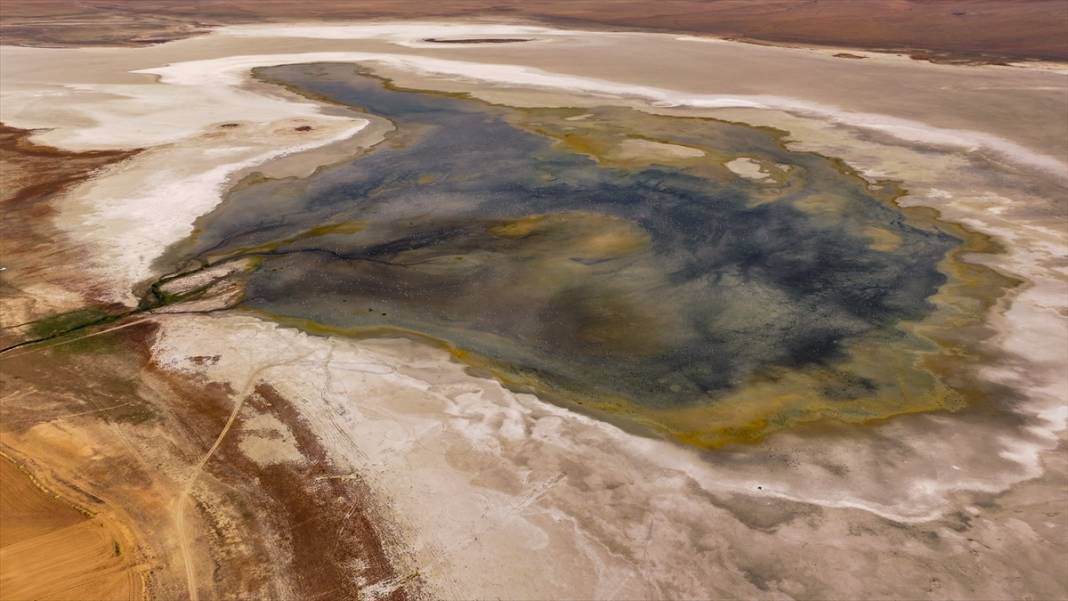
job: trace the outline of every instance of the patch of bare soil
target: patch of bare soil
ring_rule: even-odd
[[[81,288],[82,294],[75,293],[79,260],[84,258],[82,249],[64,240],[50,222],[55,210],[49,201],[57,195],[88,179],[98,170],[134,155],[137,151],[114,151],[70,152],[32,143],[27,139],[33,132],[0,124],[0,209],[5,217],[0,220],[0,291],[0,346],[5,346],[28,335],[33,328],[32,321],[91,303],[94,291],[88,286]],[[51,294],[40,294],[47,289]]]
[[[247,412],[236,426],[238,430],[256,416],[269,415],[277,419],[294,436],[302,461],[255,462],[242,452],[240,432],[228,437],[209,469],[217,477],[233,485],[251,485],[254,502],[248,506],[257,523],[270,525],[270,529],[287,540],[290,554],[286,572],[292,574],[294,591],[299,598],[357,598],[361,589],[371,584],[382,590],[382,600],[400,601],[409,598],[387,558],[374,520],[370,492],[358,474],[336,472],[318,439],[290,402],[268,385],[262,383],[246,403]]]
[[[1062,0],[861,0],[839,1],[777,0],[662,0],[652,5],[644,0],[615,0],[609,5],[597,0],[551,0],[524,2],[517,0],[449,0],[433,3],[399,2],[379,0],[355,3],[338,0],[205,0],[193,3],[176,0],[144,0],[134,3],[120,3],[109,0],[45,0],[31,3],[4,0],[0,28],[6,43],[51,46],[76,45],[135,45],[157,43],[194,35],[213,25],[316,18],[326,20],[487,16],[544,20],[579,27],[646,29],[706,34],[773,43],[825,45],[908,52],[923,60],[985,63],[1027,59],[1068,61],[1068,8]]]
[[[241,432],[224,435],[219,457],[211,457],[192,491],[180,537],[172,509],[192,471],[222,431],[236,399],[230,388],[195,381],[153,366],[148,353],[156,331],[152,321],[135,319],[63,336],[61,332],[92,315],[55,315],[69,307],[92,306],[93,291],[78,280],[78,262],[83,251],[50,226],[56,195],[134,152],[69,153],[29,143],[27,130],[0,127],[4,219],[0,221],[0,254],[3,258],[3,327],[0,337],[5,346],[29,338],[50,338],[44,342],[13,348],[0,355],[0,599],[125,599],[189,597],[186,562],[196,565],[194,587],[201,596],[238,595],[247,598],[358,598],[360,589],[374,584],[381,599],[404,599],[415,584],[396,580],[376,530],[368,492],[354,474],[335,475],[316,441],[284,399],[261,387],[248,406],[280,419],[294,435],[302,460],[292,465],[259,465],[241,453]],[[56,299],[45,307],[40,298]]]
[[[120,529],[105,514],[95,515],[74,505],[45,488],[23,467],[6,457],[0,457],[0,597],[6,601],[26,599],[67,599],[132,600],[144,597],[144,583],[141,572],[129,553],[124,553],[124,539]]]
[[[35,144],[28,139],[33,132],[0,124],[0,202],[13,204],[5,206],[5,212],[17,208],[21,209],[28,204],[37,204],[52,195],[88,178],[96,169],[132,156],[137,151],[95,151],[76,153]],[[38,207],[42,211],[46,211],[45,207]],[[38,217],[42,215],[35,214],[30,217]]]
[[[189,476],[223,430],[237,398],[228,387],[203,383],[151,364],[148,349],[155,335],[155,324],[144,322],[91,338],[68,337],[40,345],[19,348],[0,357],[0,386],[6,393],[0,405],[0,443],[5,453],[33,463],[39,472],[74,495],[85,514],[71,505],[55,505],[54,497],[26,494],[32,485],[6,476],[0,512],[37,516],[10,527],[5,513],[0,581],[19,594],[2,598],[47,598],[41,586],[89,587],[76,598],[139,598],[142,589],[134,586],[143,572],[150,598],[188,598],[185,562],[194,562],[198,597],[357,599],[371,586],[380,599],[409,599],[419,582],[393,572],[370,492],[357,474],[336,471],[320,444],[289,403],[268,386],[257,386],[195,483],[181,526],[173,518],[173,509]],[[286,430],[300,453],[294,461],[254,461],[241,445],[252,433],[270,439],[276,434],[251,429],[257,416],[267,416]],[[109,538],[104,523],[119,533]],[[48,505],[48,519],[39,516]]]

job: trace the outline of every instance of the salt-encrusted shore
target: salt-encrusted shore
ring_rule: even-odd
[[[1012,424],[971,416],[914,416],[820,440],[785,433],[755,447],[707,455],[633,435],[469,375],[442,351],[400,341],[351,341],[314,337],[246,316],[161,316],[153,354],[160,368],[245,390],[251,378],[266,382],[295,404],[329,452],[334,468],[366,475],[384,513],[404,533],[397,562],[420,574],[435,597],[848,597],[860,595],[867,582],[830,576],[797,558],[842,564],[886,581],[885,597],[917,596],[912,577],[938,573],[937,597],[1013,597],[1030,590],[1013,587],[1006,575],[1064,558],[1065,512],[1048,490],[1063,487],[1068,351],[1068,288],[1065,274],[1068,74],[1049,70],[931,65],[891,56],[844,62],[820,51],[754,46],[657,34],[583,32],[503,25],[382,23],[350,26],[232,27],[207,36],[144,49],[51,50],[3,47],[2,121],[21,128],[45,128],[34,139],[64,149],[148,148],[134,158],[107,169],[61,198],[56,224],[91,251],[84,268],[113,301],[134,305],[137,287],[159,276],[153,261],[220,201],[226,185],[283,155],[308,157],[290,173],[297,176],[375,141],[359,137],[368,122],[249,79],[252,67],[302,62],[358,62],[413,87],[462,91],[499,102],[559,105],[623,104],[650,111],[713,116],[788,130],[792,146],[839,157],[868,177],[898,179],[910,193],[904,202],[926,205],[1003,242],[1008,251],[989,262],[1026,283],[992,319],[1002,360],[987,375],[1024,395]],[[423,39],[509,35],[532,39],[522,44],[442,48]],[[1029,505],[1055,515],[1021,521],[1013,512]],[[638,58],[623,71],[609,63],[622,52]],[[969,536],[954,532],[962,514],[975,528]],[[902,545],[911,552],[891,559],[883,551]],[[1047,594],[1065,583],[1057,579],[1038,592]],[[975,551],[983,563],[959,557]]]

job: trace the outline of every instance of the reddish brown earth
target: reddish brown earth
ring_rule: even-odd
[[[82,591],[71,598],[171,599],[188,598],[172,507],[192,469],[223,430],[235,400],[234,391],[159,368],[149,357],[157,325],[139,315],[35,344],[0,351],[0,461],[14,460],[45,489],[85,509],[83,524],[68,532],[54,509],[46,508],[55,519],[24,542],[3,533],[3,554],[16,553],[26,561],[0,561],[0,598],[38,598],[51,590]],[[197,588],[210,599],[219,591],[249,598],[356,599],[362,585],[384,583],[382,599],[397,601],[409,598],[419,585],[415,578],[396,574],[383,548],[381,525],[371,506],[371,494],[357,474],[337,472],[295,409],[270,387],[259,386],[244,407],[252,414],[269,413],[293,433],[304,461],[260,466],[244,456],[239,448],[241,418],[206,465],[186,509],[188,531],[198,568]],[[55,320],[55,308],[38,305],[19,286],[47,284],[78,290],[78,259],[85,251],[50,224],[58,195],[102,168],[132,156],[133,152],[70,153],[28,142],[29,131],[0,126],[0,160],[4,219],[0,221],[0,259],[8,269],[0,273],[0,348],[46,335],[39,326],[55,321],[48,330],[62,331],[79,320]],[[28,520],[27,502],[0,503],[0,521],[5,527]],[[17,478],[0,477],[0,501],[26,497]],[[92,305],[90,290],[74,299]],[[195,363],[218,360],[206,355],[193,358]]]
[[[156,325],[144,322],[91,338],[69,337],[0,354],[0,389],[16,392],[0,399],[0,453],[27,463],[58,493],[78,500],[118,532],[129,532],[125,562],[146,576],[147,598],[174,599],[186,597],[172,508],[181,485],[224,427],[234,402],[233,391],[157,368],[148,357]],[[357,599],[363,586],[376,584],[385,589],[380,599],[405,600],[420,586],[415,575],[397,574],[383,547],[384,526],[374,509],[370,492],[359,475],[337,470],[290,402],[263,384],[245,402],[243,413],[205,467],[187,509],[187,534],[192,537],[201,599],[223,594],[252,598]],[[270,414],[294,434],[303,461],[258,465],[243,454],[238,445],[246,418],[262,414]],[[16,577],[0,565],[0,580]],[[100,598],[118,595],[117,589],[105,591]],[[0,508],[0,521],[14,518]],[[7,492],[13,484],[5,480],[0,488]],[[129,579],[117,582],[128,590]]]
[[[12,205],[5,205],[5,211],[14,208],[15,203],[20,205],[34,203],[87,178],[95,169],[131,156],[134,152],[112,151],[97,151],[74,153],[32,143],[28,139],[32,131],[10,127],[0,123],[0,164],[3,168],[0,201]]]
[[[304,465],[288,463],[260,466],[249,460],[238,448],[239,436],[229,436],[219,451],[219,460],[208,466],[221,480],[233,484],[235,475],[262,492],[255,507],[250,508],[258,514],[256,522],[273,521],[278,529],[288,533],[292,557],[289,569],[298,597],[304,599],[358,598],[361,587],[354,579],[353,565],[363,566],[358,575],[366,582],[373,583],[393,579],[397,576],[384,553],[379,535],[369,513],[370,493],[358,474],[337,473],[317,438],[291,403],[269,385],[260,384],[246,404],[258,414],[269,413],[285,424],[294,435],[300,452],[308,461]],[[403,601],[408,598],[403,587],[379,598],[385,601]]]
[[[70,152],[29,142],[31,131],[13,128],[0,123],[0,209],[5,217],[0,222],[0,263],[4,268],[0,275],[0,347],[28,336],[29,321],[71,309],[65,306],[44,306],[38,300],[37,295],[27,294],[22,288],[27,285],[49,285],[64,289],[82,291],[82,304],[96,304],[91,286],[75,287],[70,284],[78,278],[78,265],[84,250],[64,239],[50,221],[56,210],[50,202],[59,194],[88,179],[98,170],[134,155],[138,151],[110,151]]]
[[[192,35],[212,25],[291,20],[493,16],[542,20],[573,27],[648,29],[706,34],[773,43],[825,45],[903,51],[925,60],[980,62],[1027,59],[1068,61],[1068,2],[1058,0],[660,0],[652,4],[647,0],[542,0],[534,3],[517,0],[445,0],[433,3],[378,0],[351,2],[340,0],[140,0],[134,3],[111,0],[4,0],[0,5],[0,27],[5,43],[37,45],[153,44]]]

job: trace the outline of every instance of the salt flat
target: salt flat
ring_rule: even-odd
[[[402,590],[438,598],[860,597],[1063,597],[1068,575],[1044,573],[1066,557],[1063,497],[1068,344],[1065,197],[1068,179],[1068,71],[1058,68],[935,65],[877,53],[860,62],[835,58],[831,50],[768,47],[666,34],[579,31],[505,24],[383,22],[374,24],[237,26],[154,47],[53,49],[0,46],[0,121],[36,131],[31,140],[69,151],[147,149],[65,192],[53,205],[62,244],[84,249],[84,264],[51,267],[56,274],[73,270],[95,298],[132,307],[167,266],[158,261],[168,246],[183,239],[241,178],[266,169],[274,178],[301,177],[379,142],[388,126],[250,78],[253,67],[312,62],[355,62],[408,88],[462,93],[509,106],[626,107],[668,116],[703,116],[786,130],[789,147],[839,158],[873,183],[894,179],[908,192],[902,204],[931,207],[1004,245],[1004,254],[982,254],[982,262],[1023,282],[990,312],[990,331],[973,337],[988,356],[984,377],[1018,396],[997,410],[908,416],[861,429],[785,432],[758,444],[709,454],[634,434],[472,375],[442,350],[402,340],[358,340],[313,336],[244,314],[153,316],[144,370],[191,380],[233,393],[266,383],[292,404],[300,423],[321,443],[330,478],[357,474],[365,481],[394,574],[362,585],[384,597]],[[173,520],[173,504],[143,511],[166,518],[133,525],[145,539],[181,540],[182,558],[165,564],[177,583],[207,594],[226,584],[207,579],[212,542],[198,533],[206,514]],[[206,505],[224,508],[222,476],[186,479],[204,449],[190,445],[168,468]],[[439,45],[427,38],[529,37],[521,44]],[[32,283],[37,273],[4,273],[14,282]],[[177,501],[178,516],[193,515],[192,504]]]

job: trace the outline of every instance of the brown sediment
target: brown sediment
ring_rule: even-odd
[[[297,408],[268,384],[257,385],[247,405],[256,415],[271,414],[291,431],[304,461],[259,465],[240,450],[240,421],[220,450],[219,458],[208,467],[233,486],[235,468],[256,484],[261,494],[252,509],[258,513],[258,519],[272,524],[289,542],[290,559],[287,571],[293,575],[294,591],[299,598],[359,598],[361,589],[370,585],[395,584],[396,588],[379,598],[395,601],[408,600],[407,590],[415,581],[398,577],[386,554],[374,517],[372,495],[359,474],[338,471],[317,437],[303,420]]]
[[[863,59],[868,58],[865,56],[851,53],[843,52],[839,52],[832,55],[837,58],[854,59]]]
[[[194,494],[196,511],[206,523],[206,530],[188,532],[185,536],[206,537],[212,566],[210,573],[217,590],[238,591],[254,596],[341,599],[361,599],[361,590],[373,585],[386,590],[380,598],[398,601],[410,598],[419,586],[417,575],[397,575],[383,543],[384,523],[377,518],[371,492],[357,473],[339,471],[295,406],[267,384],[258,384],[244,404],[242,411],[207,464]],[[180,416],[186,432],[201,433],[193,453],[205,453],[229,416],[233,402],[232,391],[201,385],[177,373],[152,365],[147,369],[186,399],[201,399]],[[258,463],[241,449],[245,423],[258,415],[273,415],[293,435],[301,457],[300,461]]]
[[[145,598],[145,579],[124,533],[108,514],[95,514],[90,510],[77,506],[48,489],[11,458],[3,454],[0,458],[0,596],[6,600],[53,598],[122,599],[131,601]]]
[[[166,536],[160,531],[152,508],[163,505],[166,492],[154,467],[147,464],[141,442],[152,436],[158,414],[137,391],[138,356],[136,340],[153,332],[144,324],[93,341],[0,358],[0,387],[9,392],[0,405],[0,440],[6,453],[33,467],[36,482],[55,502],[47,514],[62,517],[67,506],[83,516],[83,521],[1,550],[14,555],[0,562],[0,577],[34,598],[53,598],[60,591],[70,591],[58,598],[143,598],[152,590],[167,598],[175,593],[166,572]],[[124,426],[143,425],[142,433],[123,432]],[[5,478],[4,489],[16,482]],[[5,588],[5,598],[16,591]],[[36,548],[34,540],[49,546]],[[1,516],[5,524],[10,516]]]
[[[239,590],[260,598],[285,596],[308,571],[261,570],[257,566],[272,565],[289,541],[302,541],[299,557],[305,565],[335,566],[335,580],[309,579],[337,584],[327,598],[357,598],[353,584],[346,589],[340,575],[353,565],[332,563],[326,552],[319,554],[301,528],[315,528],[314,515],[323,499],[312,495],[285,500],[286,515],[301,515],[300,521],[273,520],[269,529],[245,522],[250,516],[228,515],[229,524],[262,536],[245,535],[240,546],[233,544],[233,535],[212,538],[202,529],[230,509],[225,503],[252,505],[268,501],[283,488],[262,489],[257,476],[249,477],[244,491],[235,496],[232,483],[200,482],[194,497],[199,511],[187,521],[194,557],[183,557],[175,547],[176,535],[168,505],[178,493],[178,476],[212,444],[210,437],[226,419],[231,390],[198,382],[152,366],[149,351],[156,326],[142,319],[122,322],[115,328],[85,328],[44,344],[32,345],[0,356],[0,385],[6,394],[0,406],[0,438],[6,451],[45,467],[55,485],[48,489],[76,491],[90,509],[75,511],[76,524],[62,524],[66,503],[48,507],[46,519],[12,512],[11,498],[19,498],[15,512],[34,499],[5,466],[0,491],[0,587],[3,599],[39,598],[64,589],[77,598],[182,598],[188,591],[180,569],[185,560],[203,564],[206,577],[194,585],[203,592]],[[0,223],[4,265],[4,326],[4,343],[61,333],[105,314],[97,309],[56,316],[57,311],[27,301],[25,309],[15,303],[41,296],[41,284],[53,281],[57,289],[76,292],[75,305],[92,305],[93,290],[77,277],[83,251],[50,226],[55,195],[93,176],[97,169],[130,157],[137,151],[70,153],[29,143],[29,131],[3,128],[4,221]],[[367,512],[346,516],[362,527],[345,533],[342,559],[356,561],[355,553],[367,553],[368,574],[378,577],[389,567],[380,548],[374,546]],[[330,486],[315,484],[313,489],[332,495],[347,486],[352,498],[370,493],[347,482]],[[357,223],[318,227],[309,236],[361,227]],[[400,583],[392,598],[400,598],[415,585],[411,581]],[[37,524],[51,528],[47,533],[26,530]],[[316,531],[322,540],[333,540],[336,534]],[[282,485],[300,482],[281,473]],[[36,287],[25,293],[12,283]],[[347,545],[360,536],[365,545]]]
[[[16,128],[0,123],[0,163],[2,176],[0,202],[4,203],[5,215],[10,216],[12,210],[25,209],[25,204],[38,202],[88,178],[94,170],[134,155],[138,151],[99,151],[73,152],[36,144],[29,140],[34,131]],[[32,215],[39,218],[51,212],[47,209],[39,209],[40,213]],[[2,236],[6,239],[9,231]]]
[[[173,503],[192,466],[212,445],[236,401],[229,387],[205,383],[154,364],[149,356],[157,325],[146,320],[102,335],[69,339],[57,346],[37,345],[0,357],[0,386],[13,392],[0,405],[0,437],[6,450],[46,467],[51,480],[78,492],[87,509],[63,510],[69,503],[49,508],[49,519],[73,534],[41,539],[50,545],[48,553],[28,552],[39,536],[26,530],[42,520],[12,524],[8,492],[17,493],[16,509],[34,500],[5,472],[0,498],[4,562],[0,566],[0,583],[14,582],[34,598],[45,589],[30,588],[23,577],[12,576],[7,569],[29,570],[33,579],[48,571],[48,586],[76,586],[50,558],[80,569],[71,579],[97,569],[86,553],[101,548],[98,536],[76,535],[84,522],[93,534],[104,524],[118,545],[106,541],[108,578],[100,587],[148,579],[136,588],[138,599],[145,588],[153,599],[187,597],[183,561],[199,564],[195,585],[203,597],[218,591],[236,592],[258,598],[360,598],[360,590],[372,585],[387,599],[406,599],[418,589],[418,575],[395,573],[383,539],[389,536],[375,509],[370,489],[350,469],[337,469],[293,405],[268,387],[259,386],[246,407],[278,418],[293,433],[304,460],[295,465],[259,465],[242,454],[240,423],[227,434],[195,486],[181,534],[172,518]],[[182,556],[177,540],[188,537],[192,556]],[[28,559],[22,562],[6,560],[13,548]],[[63,544],[82,553],[67,562]],[[212,357],[191,357],[195,364],[210,364]],[[84,598],[113,598],[99,591]],[[126,573],[108,566],[121,560]],[[60,523],[68,513],[75,524]]]
[[[1014,60],[1068,60],[1068,14],[1061,0],[959,0],[953,3],[918,0],[859,0],[831,2],[719,0],[711,3],[698,0],[661,0],[653,8],[644,0],[618,0],[607,12],[603,2],[592,0],[550,0],[534,3],[515,0],[452,0],[432,4],[398,3],[387,0],[354,3],[332,0],[259,2],[252,0],[209,0],[192,4],[176,0],[153,0],[120,4],[107,0],[50,0],[35,2],[6,2],[0,23],[5,43],[42,46],[155,44],[202,33],[210,26],[314,18],[322,20],[363,20],[371,18],[469,18],[474,15],[541,20],[566,26],[618,29],[643,29],[713,35],[761,43],[816,45],[903,52],[925,60],[986,64]]]
[[[77,507],[47,490],[32,477],[24,467],[17,464],[14,459],[0,452],[0,517],[0,548],[42,535],[83,521],[91,515],[85,510]]]
[[[68,396],[38,396],[65,374],[63,363],[40,365],[4,360],[0,367],[5,398],[0,408],[0,433],[4,448],[30,461],[45,463],[57,475],[48,486],[6,458],[0,458],[0,591],[4,599],[41,598],[63,595],[67,598],[141,599],[146,595],[148,578],[138,540],[126,519],[86,490],[96,485],[81,481],[81,460],[74,448],[63,452],[67,466],[41,458],[49,453],[37,443],[19,444],[18,439],[36,424],[49,424],[56,414],[93,414],[98,406],[117,405],[112,416],[131,415],[137,408],[126,400],[97,404],[96,391],[81,389],[81,376],[70,378]],[[56,211],[51,202],[57,195],[90,178],[98,170],[132,156],[136,151],[70,152],[35,144],[28,139],[33,132],[0,124],[0,183],[4,216],[0,223],[0,254],[5,270],[0,274],[1,342],[5,347],[41,327],[35,320],[94,302],[92,286],[79,287],[78,266],[83,250],[62,236],[49,221]],[[95,506],[79,506],[62,493],[75,493],[72,482],[82,482],[77,494]],[[42,286],[70,296],[43,300]]]
[[[910,51],[907,51],[908,57],[914,60],[932,62],[930,63],[966,66],[979,65],[1010,66],[1009,59],[1005,58],[989,57],[979,58],[971,56],[959,56],[950,52],[940,51]]]
[[[57,598],[137,600],[147,598],[147,575],[138,543],[124,517],[97,496],[74,484],[76,473],[65,474],[62,469],[32,472],[31,468],[18,462],[9,453],[17,454],[28,462],[38,449],[16,443],[15,427],[5,424],[0,433],[4,451],[0,451],[0,597],[6,600]],[[5,378],[12,376],[4,365]],[[11,403],[4,403],[5,415]]]
[[[0,330],[0,342],[4,346],[25,336],[30,322],[57,313],[94,304],[93,288],[88,285],[81,287],[74,285],[79,273],[78,265],[84,258],[82,248],[65,238],[51,223],[51,217],[57,213],[51,202],[57,195],[90,178],[99,170],[135,155],[138,151],[105,151],[71,152],[33,143],[29,139],[33,132],[0,124],[0,188],[3,192],[0,202],[5,217],[0,221],[0,260],[5,269],[0,274],[0,297],[4,308],[0,315],[4,328]],[[52,286],[79,300],[62,304],[42,305],[41,295],[24,293],[23,287]]]

